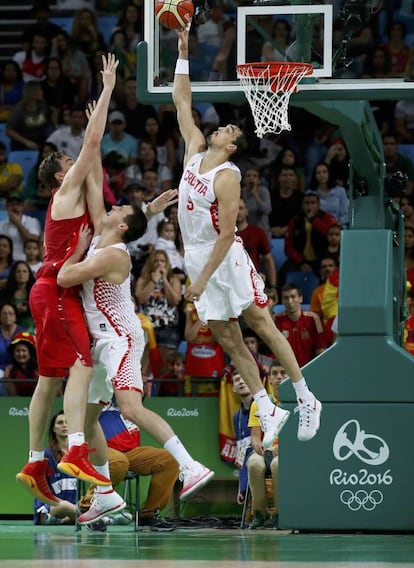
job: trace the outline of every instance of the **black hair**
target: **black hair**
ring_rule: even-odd
[[[145,232],[147,228],[147,219],[143,211],[139,207],[132,205],[133,213],[128,215],[124,218],[124,222],[128,225],[128,229],[123,235],[123,242],[127,243],[139,239]]]
[[[12,265],[14,261],[13,256],[13,241],[8,235],[4,234],[0,234],[0,239],[7,240],[9,244],[10,248],[10,252],[7,258],[7,262],[8,266],[11,266]]]
[[[59,462],[62,457],[64,452],[59,448],[59,444],[56,435],[54,431],[55,423],[58,416],[63,415],[65,411],[61,410],[52,416],[49,426],[48,435],[49,442],[49,446],[56,460]]]

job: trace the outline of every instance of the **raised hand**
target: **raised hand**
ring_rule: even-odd
[[[88,224],[82,224],[80,228],[79,233],[78,240],[75,249],[75,253],[83,254],[88,248],[90,244],[92,237],[92,232]]]
[[[177,197],[178,193],[178,189],[171,189],[165,191],[147,205],[146,216],[150,217],[159,213],[165,210],[169,206],[173,204],[177,203],[178,199]]]
[[[98,101],[94,100],[93,101],[88,103],[86,110],[85,108],[85,113],[88,120],[89,121],[92,114],[96,107]]]
[[[103,54],[102,57],[103,68],[101,71],[104,88],[107,87],[112,89],[112,91],[115,86],[116,80],[116,72],[119,62],[112,53],[108,53],[106,57]]]

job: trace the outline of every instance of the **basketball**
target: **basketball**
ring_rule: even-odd
[[[185,28],[188,22],[185,16],[188,15],[192,18],[194,14],[194,6],[191,0],[157,0],[155,4],[155,14],[161,25],[169,29],[176,29]]]

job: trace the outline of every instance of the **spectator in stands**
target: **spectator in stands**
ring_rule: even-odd
[[[206,322],[202,322],[199,318],[194,303],[188,302],[185,307],[185,321],[184,338],[187,344],[185,367],[185,374],[189,376],[192,386],[192,390],[196,392],[197,396],[218,396],[220,389],[220,378],[222,377],[225,366],[225,357],[223,349],[214,337]]]
[[[46,62],[46,77],[41,83],[44,99],[53,111],[58,114],[63,107],[67,106],[72,107],[74,104],[76,93],[74,87],[69,78],[65,77],[63,74],[61,62],[58,57],[49,57]]]
[[[143,3],[138,5],[133,2],[123,3],[122,9],[120,14],[116,29],[122,29],[126,35],[128,40],[128,47],[129,51],[135,51],[137,43],[143,39],[144,33],[144,18]]]
[[[407,280],[411,285],[411,290],[414,290],[414,228],[407,226],[405,229],[404,241],[405,253],[405,258],[406,276]]]
[[[286,19],[282,18],[277,18],[273,23],[271,33],[271,41],[264,41],[261,60],[270,62],[275,61],[286,61],[286,52],[292,42],[292,27]],[[289,50],[289,55],[291,58],[293,54]]]
[[[226,18],[223,7],[223,2],[220,0],[214,0],[214,3],[211,4],[212,8],[209,12],[209,17],[205,23],[196,28],[199,51],[200,56],[203,62],[204,72],[203,79],[208,80],[210,72],[213,70],[213,64],[220,49],[224,31],[224,22]]]
[[[124,88],[122,92],[122,96],[118,96],[118,103],[119,109],[125,117],[126,124],[125,131],[136,138],[141,139],[145,137],[145,124],[148,117],[156,117],[156,113],[155,109],[152,105],[144,104],[137,101],[136,94],[136,81],[135,77],[129,77],[124,83]]]
[[[310,185],[310,189],[319,195],[320,206],[323,211],[332,215],[336,219],[337,223],[343,227],[348,227],[348,215],[349,203],[344,186],[336,185],[332,177],[330,168],[326,163],[322,162],[316,165],[312,173]]]
[[[404,336],[404,349],[414,356],[414,301],[413,292],[410,284],[407,291],[407,305],[409,314],[407,319],[405,323]]]
[[[17,324],[30,333],[35,333],[34,321],[31,314],[29,303],[29,297],[32,286],[35,282],[35,278],[32,272],[29,264],[25,261],[18,261],[13,264],[10,270],[4,289],[0,292],[0,304],[7,303],[16,306],[17,318]]]
[[[271,199],[272,209],[269,218],[270,228],[272,237],[283,238],[286,236],[289,222],[300,212],[303,194],[298,190],[298,180],[294,168],[287,166],[283,166],[279,172],[277,185],[271,192]]]
[[[310,311],[304,311],[301,306],[303,301],[302,292],[298,287],[287,282],[282,288],[281,293],[281,301],[285,308],[285,311],[274,314],[274,319],[276,327],[282,332],[290,344],[301,367],[323,352],[326,346],[321,320],[317,314]]]
[[[35,337],[31,333],[25,332],[19,332],[12,340],[7,348],[11,356],[12,362],[6,367],[4,377],[6,380],[14,379],[14,382],[7,382],[6,387],[8,396],[22,396],[31,397],[34,392],[39,374],[37,364],[35,344]]]
[[[51,193],[50,189],[45,187],[38,178],[38,173],[39,167],[44,158],[45,158],[50,154],[57,151],[57,146],[51,142],[45,142],[40,148],[37,162],[30,171],[23,190],[24,206],[24,210],[46,210],[50,199]]]
[[[38,82],[44,80],[46,76],[46,60],[49,54],[50,47],[48,38],[43,33],[37,32],[33,37],[30,45],[27,50],[19,51],[14,54],[13,59],[19,66],[22,71],[23,81],[26,83],[33,81]]]
[[[0,209],[5,209],[6,201],[7,197],[12,193],[22,193],[22,189],[23,173],[21,165],[17,163],[9,163],[7,160],[7,152],[6,145],[0,141]]]
[[[160,123],[157,117],[147,117],[144,128],[145,130],[144,138],[149,140],[156,146],[157,152],[157,160],[159,164],[166,166],[172,171],[174,171],[176,163],[175,156],[175,146],[172,138],[162,130]]]
[[[8,235],[0,234],[0,290],[5,286],[10,270],[14,262],[13,255],[13,241]]]
[[[37,272],[43,264],[41,256],[41,250],[40,243],[38,239],[27,239],[24,244],[24,250],[26,257],[26,261],[29,266],[36,279]]]
[[[344,141],[341,137],[334,137],[323,160],[330,168],[332,179],[334,184],[347,188],[348,186],[349,172],[349,162],[350,158]]]
[[[405,42],[407,33],[406,27],[403,22],[391,21],[388,26],[387,33],[389,40],[382,45],[391,60],[391,77],[405,77],[407,65],[408,63],[410,50],[408,46]]]
[[[327,234],[331,226],[336,223],[335,218],[320,209],[319,195],[313,192],[307,191],[303,197],[302,206],[302,211],[295,217],[289,223],[285,241],[285,251],[288,259],[281,269],[285,274],[290,271],[300,270],[301,271],[317,271],[319,263],[323,253],[327,247]]]
[[[272,254],[269,240],[264,230],[248,222],[249,212],[243,199],[239,200],[239,210],[237,218],[237,233],[242,239],[245,248],[252,260],[259,274],[262,266],[266,279],[266,286],[276,288],[276,269]]]
[[[123,156],[127,159],[129,164],[135,163],[138,155],[138,140],[129,134],[125,132],[126,124],[124,115],[120,111],[116,110],[109,113],[108,120],[109,131],[103,136],[101,144],[101,153],[103,158],[111,151],[115,151]]]
[[[155,248],[158,250],[164,250],[167,252],[170,263],[174,273],[175,273],[183,285],[186,278],[184,258],[177,248],[175,243],[176,237],[176,229],[173,223],[165,219],[166,220],[161,220],[157,226],[157,230],[158,238],[155,244]]]
[[[181,300],[181,284],[178,278],[173,272],[166,252],[162,250],[156,250],[151,252],[145,263],[140,276],[137,281],[135,289],[135,295],[142,312],[150,319],[154,327],[157,343],[164,361],[172,351],[176,351],[181,341],[179,322],[179,307]]]
[[[396,133],[397,133],[399,142],[405,144],[414,144],[414,105],[412,101],[408,100],[399,100],[395,106],[395,121]]]
[[[269,222],[269,215],[271,211],[271,200],[269,190],[261,183],[260,170],[257,168],[252,167],[252,168],[247,169],[243,176],[242,183],[241,196],[248,210],[249,220],[250,223],[261,228],[270,240],[271,236]]]
[[[12,108],[22,99],[24,82],[23,84],[22,72],[18,64],[12,60],[7,60],[2,64],[0,79],[0,122],[7,122]]]
[[[270,474],[272,481],[272,497],[274,512],[272,527],[277,529],[279,521],[278,516],[278,439],[276,439],[271,450],[265,450],[262,443],[263,434],[257,414],[257,404],[254,400],[250,407],[248,424],[251,434],[251,445],[252,451],[248,457],[247,462],[248,478],[252,496],[253,514],[253,519],[249,527],[251,529],[255,529],[264,528],[268,515],[267,495],[265,477]],[[278,391],[280,383],[287,378],[287,374],[278,361],[273,360],[270,366],[269,375],[269,379],[272,386],[271,400],[277,405],[279,403],[278,398]]]
[[[259,338],[253,330],[249,328],[244,328],[242,331],[243,336],[243,340],[245,344],[251,352],[259,367],[264,370],[266,375],[269,373],[269,368],[272,361],[275,358],[264,354],[260,352],[260,347]]]
[[[55,38],[57,34],[62,31],[58,25],[50,21],[51,14],[50,5],[49,7],[50,0],[36,0],[32,8],[32,17],[35,21],[34,23],[24,27],[22,37],[23,45],[25,50],[28,50],[33,40],[33,37],[38,34],[47,38],[49,42]]]
[[[40,83],[32,81],[25,84],[22,99],[11,111],[6,127],[6,133],[11,140],[11,150],[38,150],[53,129],[53,118],[48,104],[44,101],[42,89]]]
[[[87,100],[91,71],[86,56],[74,43],[68,33],[64,31],[60,31],[52,40],[51,57],[57,57],[61,63],[62,67],[63,76],[69,79],[76,94],[76,100],[77,104],[84,104]]]
[[[364,68],[362,78],[378,79],[389,78],[393,76],[391,72],[391,58],[384,46],[376,46],[368,53],[364,64]]]
[[[90,64],[91,64],[97,52],[105,49],[105,43],[102,34],[99,29],[96,15],[90,8],[84,8],[75,12],[71,33],[71,38],[73,41],[75,46],[81,50],[85,55]]]
[[[127,49],[128,41],[125,32],[119,29],[117,29],[112,32],[109,42],[108,50],[115,54],[118,61],[117,75],[122,79],[126,79],[135,75],[136,63],[136,57],[135,52],[132,52]]]
[[[330,274],[336,269],[338,265],[336,259],[327,255],[326,257],[322,258],[320,264],[319,276],[320,276],[321,283],[313,292],[311,298],[310,306],[310,310],[318,315],[322,322],[325,323],[323,318],[322,305],[322,300],[326,284],[326,281]]]
[[[408,195],[401,198],[400,203],[400,209],[403,214],[405,227],[410,226],[414,228],[414,196]]]
[[[104,176],[104,198],[105,206],[109,209],[118,202],[121,197],[126,184],[126,169],[128,165],[128,160],[121,154],[114,150],[112,150],[103,157],[102,161]]]
[[[157,184],[159,180],[159,188],[163,191],[172,187],[173,181],[173,173],[167,166],[159,163],[157,157],[157,148],[150,140],[144,139],[140,142],[138,161],[136,165],[133,165],[128,168],[126,172],[127,181],[143,181],[144,171],[155,171],[157,178]]]
[[[394,133],[388,132],[383,137],[383,147],[386,169],[386,175],[390,175],[398,171],[400,171],[408,176],[407,192],[412,195],[414,186],[414,167],[412,161],[408,158],[398,153],[398,141],[397,137]]]
[[[13,252],[14,260],[25,260],[25,256],[23,248],[24,241],[29,238],[39,238],[41,233],[41,227],[39,221],[33,217],[23,214],[24,207],[24,203],[22,194],[16,193],[11,193],[7,199],[7,211],[8,215],[6,219],[0,222],[0,234],[4,234],[10,237],[13,242]]]
[[[306,188],[306,184],[303,165],[302,167],[299,157],[297,153],[293,148],[289,147],[283,147],[277,155],[274,161],[270,166],[270,170],[273,176],[277,178],[282,168],[285,166],[293,168],[298,179],[298,187],[299,191],[304,192]]]
[[[328,241],[326,249],[323,252],[323,256],[328,256],[334,258],[338,266],[339,265],[340,255],[340,250],[341,234],[342,228],[339,224],[335,223],[336,224],[331,225],[328,231],[327,236],[327,241]]]
[[[59,151],[63,151],[67,155],[76,160],[80,152],[83,142],[86,124],[86,117],[84,109],[81,107],[73,107],[70,109],[69,120],[69,126],[64,126],[55,130],[48,138],[47,141],[53,143]]]
[[[165,397],[168,396],[183,396],[184,392],[184,359],[183,354],[177,351],[172,351],[166,358],[166,372],[158,377],[162,382],[158,383],[157,396]],[[167,380],[171,378],[171,381]]]
[[[0,368],[3,372],[7,366],[12,362],[11,356],[7,348],[18,333],[25,331],[22,327],[17,324],[17,312],[15,306],[11,304],[4,303],[0,308]]]

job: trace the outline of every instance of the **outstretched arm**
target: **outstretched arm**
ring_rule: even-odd
[[[173,101],[177,110],[177,118],[181,134],[185,143],[184,165],[189,157],[205,149],[206,144],[204,136],[195,124],[191,110],[192,103],[191,88],[189,77],[188,46],[189,32],[189,24],[185,29],[177,30],[178,38],[178,58],[174,77],[173,94]]]
[[[107,58],[102,55],[103,63],[103,70],[101,71],[104,85],[102,92],[90,117],[85,133],[84,140],[81,151],[76,161],[65,176],[59,191],[59,202],[62,202],[62,207],[73,206],[75,201],[80,200],[82,193],[82,185],[84,182],[93,162],[95,155],[99,150],[102,137],[105,129],[108,109],[111,97],[116,81],[116,71],[118,63],[113,54],[108,54]]]

